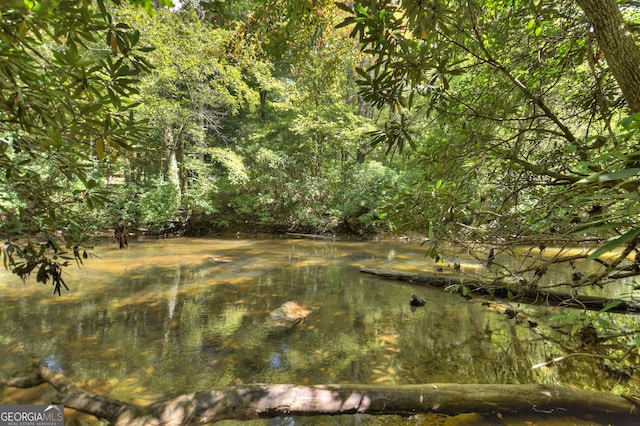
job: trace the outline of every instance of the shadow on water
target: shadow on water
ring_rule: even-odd
[[[358,272],[359,265],[421,269],[432,267],[420,246],[400,243],[326,242],[283,239],[246,240],[234,239],[184,239],[132,243],[128,249],[120,250],[109,244],[96,246],[100,260],[88,260],[83,268],[69,268],[67,282],[72,291],[59,298],[49,295],[49,289],[28,281],[26,285],[4,271],[0,272],[0,289],[2,293],[0,349],[3,354],[0,372],[4,377],[24,369],[33,358],[72,377],[80,386],[111,397],[140,404],[188,392],[243,383],[288,383],[307,384],[340,383],[398,384],[438,382],[473,383],[552,383],[597,388],[589,365],[577,363],[561,374],[557,369],[530,370],[530,366],[548,357],[547,347],[524,326],[517,324],[475,302],[438,290],[381,280]],[[269,325],[269,313],[289,300],[314,309],[314,314],[290,330],[274,331]],[[398,424],[399,418],[346,416],[335,418],[293,419],[281,418],[256,424],[363,424]],[[0,403],[31,403],[47,398],[44,390],[24,392],[4,388]],[[415,309],[408,304],[412,292],[428,300],[425,307]],[[402,420],[402,424],[433,424],[434,418],[418,417],[416,421]],[[224,257],[224,261],[212,261],[209,256]]]

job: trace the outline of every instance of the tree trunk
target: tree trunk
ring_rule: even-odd
[[[393,270],[368,267],[360,267],[361,272],[387,279],[391,279],[414,283],[419,283],[442,288],[454,285],[464,285],[478,294],[486,295],[490,294],[499,297],[507,298],[511,295],[519,301],[534,304],[547,303],[557,305],[598,311],[609,304],[613,299],[594,296],[564,294],[564,293],[544,291],[524,286],[505,285],[496,288],[495,284],[490,285],[476,280],[462,280],[450,275],[422,274]],[[607,311],[631,314],[640,314],[640,303],[632,301],[620,300],[614,300],[619,303]],[[486,289],[491,288],[491,293]]]
[[[625,21],[620,11],[616,0],[577,0],[578,5],[585,13],[589,22],[592,26],[599,46],[605,58],[614,77],[618,83],[627,102],[632,112],[640,112],[640,49],[632,38],[632,33],[628,25]]]
[[[85,391],[74,385],[60,373],[42,367],[31,377],[4,379],[3,384],[14,387],[29,387],[47,382],[59,391],[56,401],[68,407],[108,420],[115,425],[201,425],[227,419],[245,420],[281,416],[300,416],[349,414],[396,415],[410,416],[420,413],[433,413],[451,415],[466,413],[493,414],[511,413],[577,417],[592,420],[599,419],[619,425],[640,423],[640,411],[632,398],[600,392],[545,385],[430,384],[391,386],[353,385],[326,385],[302,386],[287,384],[273,384],[247,385],[188,394],[142,407],[98,396]]]
[[[166,151],[166,155],[168,162],[166,171],[169,182],[171,182],[178,196],[178,203],[181,202],[183,188],[182,181],[183,181],[182,177],[183,161],[182,136],[178,131],[178,135],[174,135],[174,131],[170,128],[166,128],[164,132],[164,148]]]

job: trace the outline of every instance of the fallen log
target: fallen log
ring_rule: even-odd
[[[66,407],[75,409],[102,419],[106,419],[110,421],[117,419],[120,414],[128,411],[135,410],[140,407],[113,399],[103,397],[84,390],[75,385],[61,373],[46,367],[39,367],[31,376],[0,379],[0,384],[10,387],[23,388],[28,388],[37,386],[41,384],[47,383],[53,387],[58,392],[54,400],[56,404],[62,404]]]
[[[573,307],[598,311],[613,302],[617,303],[610,306],[607,311],[612,312],[634,314],[640,314],[640,302],[619,299],[615,299],[584,295],[578,295],[540,290],[530,287],[505,284],[497,287],[494,282],[490,286],[478,280],[460,279],[454,276],[410,272],[361,266],[360,272],[373,275],[382,278],[402,281],[417,284],[422,284],[440,288],[444,288],[454,285],[463,285],[477,294],[494,296],[504,298],[513,298],[526,303],[547,303],[559,306]]]
[[[337,239],[333,236],[317,234],[311,234],[297,233],[287,232],[286,235],[301,238],[317,240],[326,241],[334,241]]]
[[[455,415],[463,413],[495,414],[510,413],[576,417],[590,420],[601,419],[618,424],[639,424],[640,412],[633,398],[602,392],[539,384],[527,385],[491,384],[429,384],[390,386],[358,385],[327,385],[301,386],[289,384],[257,384],[218,389],[189,394],[143,406],[139,406],[99,396],[79,388],[60,373],[41,366],[32,376],[0,380],[5,386],[28,387],[46,382],[59,391],[54,402],[109,421],[112,425],[201,425],[227,419],[244,420],[282,416],[301,416],[349,414],[396,415],[409,416],[421,413]]]

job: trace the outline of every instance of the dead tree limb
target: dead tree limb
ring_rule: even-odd
[[[489,284],[476,280],[460,279],[451,275],[424,274],[362,266],[359,270],[363,273],[370,274],[382,278],[442,288],[454,285],[465,285],[477,294],[490,295],[506,298],[510,296],[525,303],[546,303],[560,306],[573,307],[598,311],[614,300],[619,303],[607,311],[609,312],[640,314],[640,302],[583,295],[573,295],[564,293],[539,290],[531,287],[508,284],[497,286],[493,283]]]
[[[286,235],[301,238],[317,240],[326,241],[335,241],[336,239],[334,236],[317,234],[309,234],[297,233],[287,232]]]
[[[56,403],[105,419],[116,425],[201,425],[227,419],[245,420],[281,416],[301,416],[349,414],[396,415],[408,416],[420,413],[433,413],[451,415],[466,413],[493,414],[511,413],[577,417],[581,418],[615,420],[614,424],[639,424],[640,412],[632,398],[603,392],[566,388],[552,385],[462,384],[429,384],[394,386],[354,385],[327,385],[301,386],[289,384],[264,384],[246,385],[187,394],[145,406],[138,406],[99,396],[81,389],[73,384],[60,373],[41,366],[35,375],[28,378],[5,379],[0,382],[8,386],[24,386],[46,381],[58,391]]]

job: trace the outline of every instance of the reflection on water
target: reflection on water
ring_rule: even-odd
[[[564,371],[551,368],[531,371],[530,366],[554,355],[524,324],[518,324],[476,302],[438,290],[381,280],[358,272],[361,265],[419,270],[434,269],[419,245],[397,243],[327,242],[281,239],[248,240],[234,239],[179,239],[133,243],[124,251],[111,244],[96,247],[100,260],[89,260],[83,269],[69,268],[67,282],[72,291],[55,298],[48,289],[29,281],[26,286],[5,271],[0,272],[0,288],[2,292],[0,348],[3,354],[0,372],[4,377],[26,368],[33,358],[70,376],[74,382],[88,389],[139,404],[174,395],[238,383],[292,383],[305,384],[340,383],[402,384],[436,382],[479,383],[554,383],[598,388],[588,361],[567,362]],[[289,300],[314,309],[312,316],[291,330],[275,330],[269,326],[269,313]],[[37,401],[45,390],[21,394],[7,388],[0,397],[0,403]],[[408,303],[412,292],[428,300],[424,308],[413,309]],[[207,258],[211,255],[229,257],[231,262],[217,262]],[[288,424],[292,419],[279,419],[271,424]]]

